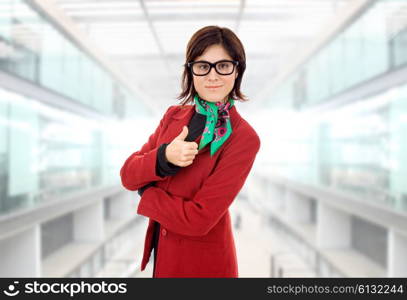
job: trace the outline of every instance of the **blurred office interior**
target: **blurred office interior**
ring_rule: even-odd
[[[254,127],[261,139],[261,148],[246,183],[230,208],[233,222],[241,277],[407,277],[407,0],[402,0],[11,0],[0,0],[0,277],[151,277],[152,258],[146,271],[139,272],[147,220],[136,213],[139,196],[121,186],[119,171],[126,158],[144,144],[169,106],[178,104],[186,45],[193,33],[205,25],[227,26],[237,34],[245,46],[247,68],[243,78],[242,91],[251,100],[244,103],[236,102],[238,112]]]

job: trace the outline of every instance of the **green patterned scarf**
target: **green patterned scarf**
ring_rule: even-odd
[[[201,114],[206,115],[206,121],[199,147],[198,148],[199,150],[203,148],[210,143],[210,155],[212,156],[228,138],[232,134],[232,129],[230,120],[229,111],[234,104],[234,101],[231,97],[226,103],[218,102],[214,103],[201,99],[197,93],[194,97],[195,104],[195,110]]]

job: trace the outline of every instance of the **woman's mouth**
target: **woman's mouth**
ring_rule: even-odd
[[[206,88],[211,89],[215,89],[221,87],[221,85],[217,86],[206,86]]]

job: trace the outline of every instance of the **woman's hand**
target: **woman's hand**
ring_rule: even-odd
[[[196,154],[198,153],[198,144],[195,142],[190,142],[184,141],[188,134],[188,130],[187,126],[183,126],[182,132],[176,137],[173,140],[166,148],[165,154],[166,158],[169,162],[173,164],[181,167],[185,167],[192,164]]]

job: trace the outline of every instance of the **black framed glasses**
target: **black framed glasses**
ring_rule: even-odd
[[[216,72],[220,75],[229,75],[233,73],[235,68],[238,64],[238,61],[226,60],[221,60],[214,63],[211,63],[207,61],[199,61],[189,62],[184,65],[184,66],[189,67],[192,71],[193,74],[197,76],[203,76],[207,75],[211,71],[212,67],[214,67]]]

